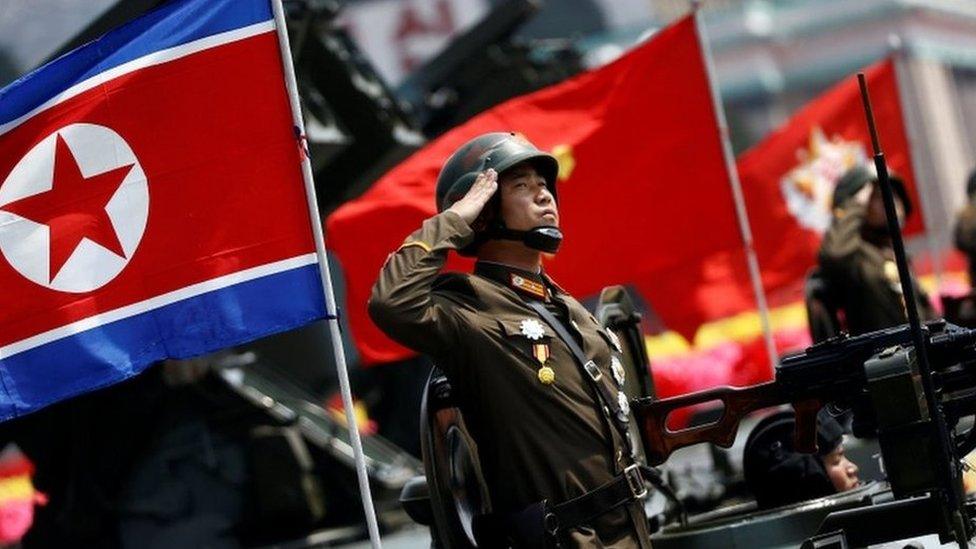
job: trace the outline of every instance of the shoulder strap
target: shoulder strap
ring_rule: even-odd
[[[603,374],[592,360],[588,360],[583,350],[561,322],[540,301],[528,301],[527,304],[541,316],[553,329],[561,340],[565,343],[576,360],[578,366],[582,368],[584,376],[595,390],[603,405],[611,411],[611,422],[618,431],[624,440],[631,458],[635,455],[635,446],[628,427],[630,419],[628,414],[621,408],[617,398],[602,380]]]

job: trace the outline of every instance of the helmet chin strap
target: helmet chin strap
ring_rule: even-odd
[[[494,239],[520,241],[528,247],[546,253],[555,253],[558,249],[564,236],[558,227],[550,226],[538,226],[526,231],[510,229],[502,226],[496,226],[490,231],[489,238]]]

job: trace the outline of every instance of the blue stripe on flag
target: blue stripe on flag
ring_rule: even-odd
[[[23,415],[56,401],[109,385],[134,376],[155,362],[167,358],[188,358],[246,342],[263,336],[295,328],[325,316],[324,298],[317,264],[312,264],[210,292],[86,331],[3,359],[0,363],[0,421]]]
[[[175,0],[88,43],[54,60],[19,79],[0,91],[0,125],[17,119],[65,90],[98,74],[151,53],[188,43],[198,39],[273,19],[269,0]]]

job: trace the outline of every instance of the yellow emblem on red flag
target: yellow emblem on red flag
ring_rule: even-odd
[[[573,153],[572,146],[568,144],[563,144],[553,147],[552,152],[553,156],[558,160],[559,168],[557,178],[560,182],[569,179],[575,167],[576,162]]]

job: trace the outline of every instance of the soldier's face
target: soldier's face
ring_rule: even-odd
[[[833,486],[837,492],[843,492],[857,487],[860,483],[858,475],[858,467],[845,456],[843,443],[833,451],[822,458],[827,474]]]
[[[536,170],[530,162],[523,162],[503,172],[499,177],[499,191],[501,195],[501,215],[506,227],[516,230],[527,230],[540,226],[559,226],[559,216],[557,206],[544,178]]]
[[[869,226],[880,229],[886,227],[886,218],[883,200],[883,196],[879,186],[875,183],[867,207],[866,218],[866,222]],[[896,193],[894,197],[895,206],[900,226],[904,226],[905,212],[904,206]]]

